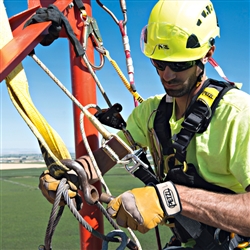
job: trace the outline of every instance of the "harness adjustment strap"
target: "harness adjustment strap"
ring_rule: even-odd
[[[159,181],[155,175],[148,160],[146,156],[146,154],[143,150],[139,150],[136,154],[138,158],[148,166],[148,168],[142,167],[144,166],[139,165],[134,168],[131,168],[132,171],[126,168],[131,174],[139,179],[146,185],[150,184],[148,183],[159,184]]]
[[[196,133],[200,131],[201,128],[205,122],[204,121],[208,120],[211,116],[211,110],[206,104],[201,101],[197,101],[195,104],[195,105],[192,112],[186,117],[182,124],[183,128],[184,127],[191,132],[192,132]]]
[[[134,171],[133,175],[138,178],[146,185],[150,184],[148,183],[158,184],[159,182],[156,178],[151,172],[146,169],[142,167],[137,167],[139,168],[135,171]]]
[[[174,149],[176,149],[175,157],[178,161],[182,163],[185,161],[186,157],[186,152],[187,146],[188,146],[190,141],[190,137],[192,138],[194,134],[193,132],[189,132],[188,130],[182,129],[178,135],[179,136],[175,135],[174,134],[173,139],[174,141],[172,145]]]
[[[175,220],[177,220],[196,242],[196,246],[200,246],[202,249],[207,250],[228,250],[229,243],[226,238],[222,243],[218,244],[214,239],[213,235],[208,231],[204,225],[197,221],[191,219],[180,214],[176,214],[178,215],[175,215]]]

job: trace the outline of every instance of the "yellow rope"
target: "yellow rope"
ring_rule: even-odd
[[[130,83],[129,83],[124,75],[117,64],[110,56],[109,52],[106,49],[105,51],[105,55],[113,66],[123,82],[125,86],[133,96],[139,103],[141,103],[145,100],[139,95],[139,93],[135,91],[134,92],[130,85]]]

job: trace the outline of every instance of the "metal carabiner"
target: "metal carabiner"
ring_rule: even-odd
[[[248,241],[243,241],[241,242],[236,242],[238,243],[237,248],[242,249],[242,248],[246,248],[246,247],[250,246],[250,242]],[[236,236],[236,234],[235,233],[231,233],[230,236],[231,240],[235,238]]]
[[[115,250],[123,250],[127,247],[128,237],[123,231],[119,230],[114,230],[110,232],[109,232],[106,237],[109,238],[113,238],[117,237],[121,238],[118,240],[121,242],[120,246]],[[108,241],[106,240],[104,240],[102,246],[102,250],[107,250],[108,248]]]
[[[89,63],[93,69],[97,70],[101,69],[104,65],[105,58],[104,57],[105,51],[106,51],[104,47],[103,46],[103,42],[97,23],[95,18],[85,15],[86,16],[81,15],[81,18],[84,24],[83,39],[83,44],[82,44],[85,51],[87,50],[88,38],[90,38],[92,42],[94,49],[99,52],[100,58],[100,62],[99,66],[97,66],[92,63],[91,63],[88,59]]]
[[[240,249],[248,247],[250,244],[250,242],[247,241],[239,242],[238,241],[236,238],[236,234],[234,233],[230,233],[230,241],[229,239],[230,243],[228,244],[232,244],[232,245],[235,249],[235,246]],[[217,244],[221,245],[221,243],[219,239],[220,234],[221,230],[222,229],[217,228],[215,231],[214,236],[214,238],[217,243]],[[234,242],[231,242],[232,241]]]

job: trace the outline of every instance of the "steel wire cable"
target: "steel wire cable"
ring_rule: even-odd
[[[119,239],[111,237],[106,236],[102,234],[93,228],[86,222],[81,215],[77,210],[74,205],[71,198],[70,198],[68,194],[68,190],[66,189],[64,189],[63,192],[63,196],[65,200],[65,201],[69,208],[72,213],[81,225],[85,228],[92,234],[96,237],[103,240],[107,241],[116,242],[120,242]]]
[[[103,205],[99,202],[97,202],[96,205],[98,208],[103,214],[109,222],[113,227],[115,229],[120,229],[120,228],[117,223],[113,220],[107,212]]]
[[[58,186],[56,195],[55,199],[50,216],[48,224],[46,231],[45,240],[45,249],[47,250],[51,249],[51,243],[52,237],[54,233],[56,227],[60,219],[64,209],[64,206],[61,206],[58,211],[59,204],[61,200],[62,195],[65,189],[65,185],[68,186],[68,184],[66,184],[67,180],[66,178],[62,178]]]
[[[129,152],[133,155],[133,150],[121,139],[115,134],[110,133],[108,130],[106,130],[104,126],[100,123],[98,119],[94,116],[83,106],[81,104],[67,89],[59,80],[39,59],[35,54],[30,55],[33,59],[45,72],[61,89],[80,109],[82,112],[89,120],[101,134],[105,140],[109,140],[114,137],[115,137],[118,142]],[[140,243],[134,233],[129,227],[128,230],[135,241],[137,246],[138,246],[138,250],[142,250]]]
[[[72,200],[69,196],[68,192],[69,188],[69,186],[67,183],[67,178],[62,178],[58,186],[54,203],[51,212],[49,220],[46,231],[45,241],[45,245],[43,245],[39,246],[39,249],[49,250],[52,249],[52,243],[51,245],[53,235],[56,227],[59,221],[64,210],[64,206],[59,206],[59,204],[63,196],[65,202],[68,206],[70,210],[75,217],[81,225],[85,227],[90,233],[106,242],[121,242],[121,240],[117,238],[115,238],[111,236],[106,236],[94,229],[85,221],[75,207],[75,206]],[[107,213],[103,207],[100,202],[97,203],[99,203],[97,207],[107,216]],[[110,224],[115,228],[119,228],[117,224],[113,222]]]

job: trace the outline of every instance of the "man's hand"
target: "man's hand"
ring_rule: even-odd
[[[57,189],[60,182],[61,181],[54,178],[49,174],[49,170],[45,170],[41,175],[40,178],[39,187],[42,192],[42,193],[49,202],[53,204],[55,200],[56,194]],[[77,188],[78,182],[78,177],[74,174],[66,174],[66,176],[68,180],[67,182],[69,186],[68,194],[71,199],[74,199],[77,210],[80,210],[82,206],[82,200],[80,196],[77,191],[79,189]],[[59,204],[61,206],[67,205],[66,204],[63,198],[62,198]]]
[[[110,215],[114,218],[116,218],[118,224],[123,227],[128,227],[133,230],[137,230],[142,233],[145,233],[156,226],[162,222],[165,216],[171,216],[180,212],[181,210],[181,205],[179,199],[178,194],[172,182],[168,182],[159,184],[154,187],[152,186],[148,186],[141,188],[137,188],[126,192],[111,201],[108,205],[107,210]]]

